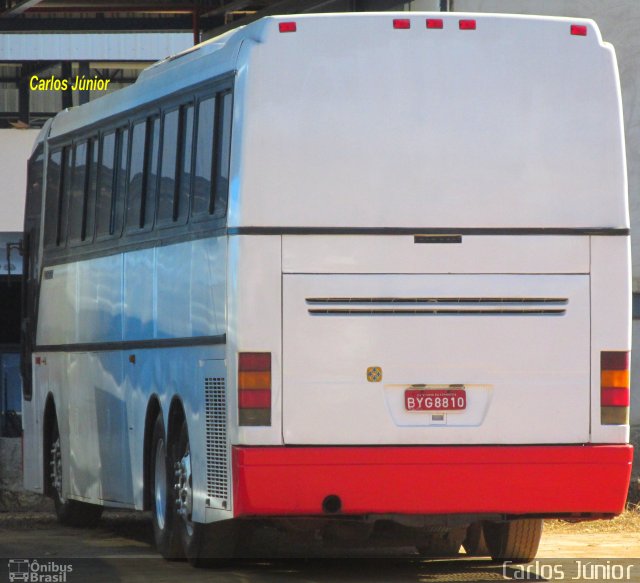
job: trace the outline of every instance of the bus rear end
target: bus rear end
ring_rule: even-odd
[[[232,430],[233,513],[235,517],[390,519],[431,532],[446,524],[470,532],[482,523],[492,557],[531,559],[539,540],[540,518],[590,519],[615,516],[624,510],[632,457],[629,436],[630,262],[625,159],[620,91],[614,52],[591,21],[493,15],[388,13],[376,15],[313,16],[267,19],[240,51],[236,92],[229,217],[228,358]]]

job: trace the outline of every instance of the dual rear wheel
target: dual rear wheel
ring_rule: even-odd
[[[237,540],[235,521],[227,520],[211,524],[202,524],[194,522],[192,518],[193,502],[193,488],[192,461],[187,423],[183,420],[172,441],[168,441],[165,434],[162,416],[159,414],[154,423],[151,451],[151,484],[154,539],[158,550],[166,559],[175,559],[186,558],[195,566],[207,565],[211,562],[233,557]]]

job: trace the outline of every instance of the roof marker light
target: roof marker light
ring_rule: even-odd
[[[297,31],[297,27],[296,22],[291,21],[289,22],[280,22],[279,25],[279,32],[282,33],[295,32]]]
[[[580,36],[587,36],[587,26],[583,25],[579,25],[573,24],[570,28],[571,35]]]
[[[409,19],[394,19],[393,22],[393,28],[396,29],[410,29],[411,24]]]
[[[429,29],[443,29],[443,19],[430,18],[426,20],[426,28]]]
[[[476,30],[476,20],[472,20],[464,19],[459,21],[459,29],[462,30]]]

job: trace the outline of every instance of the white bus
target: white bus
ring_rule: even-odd
[[[42,130],[30,161],[25,233],[24,446],[26,488],[53,496],[60,520],[77,525],[97,519],[103,507],[152,510],[156,546],[165,557],[221,557],[233,555],[240,528],[260,521],[331,536],[341,529],[371,542],[390,532],[427,554],[456,554],[462,541],[469,553],[484,553],[482,534],[493,559],[530,560],[536,553],[544,517],[588,520],[615,516],[624,510],[632,457],[629,436],[630,263],[626,174],[620,91],[614,51],[591,21],[536,17],[406,12],[272,17],[238,29],[148,68],[133,86],[61,113]]]

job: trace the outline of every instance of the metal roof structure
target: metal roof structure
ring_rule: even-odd
[[[0,0],[0,30],[55,30],[59,31],[84,30],[131,30],[181,31],[192,30],[195,37],[204,32],[208,37],[218,35],[228,29],[268,15],[313,12],[332,12],[380,10],[401,6],[404,2],[397,0],[134,0],[130,2],[125,0]]]
[[[70,80],[78,77],[110,79],[109,91],[134,83],[140,71],[153,62],[268,15],[300,13],[386,10],[404,6],[401,0],[68,0],[0,0],[0,127],[39,127],[50,117],[62,109],[87,102],[101,94],[88,91],[33,91],[30,85],[33,78],[53,77]],[[442,7],[452,0],[438,0]]]

